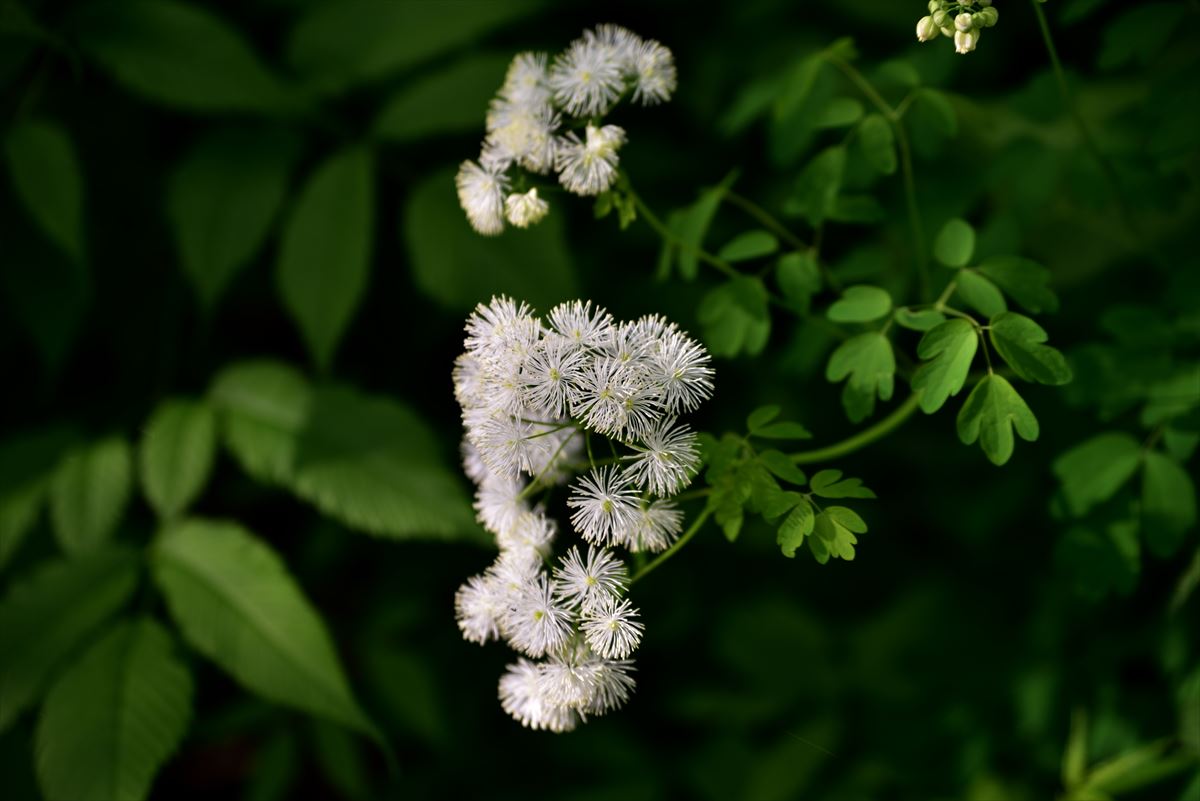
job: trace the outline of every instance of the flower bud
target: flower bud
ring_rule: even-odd
[[[925,16],[918,21],[916,28],[916,34],[919,41],[926,42],[936,37],[939,31],[931,16]]]
[[[965,54],[971,52],[975,49],[979,36],[978,32],[959,30],[954,35],[954,41],[957,54]]]
[[[941,4],[939,0],[930,0],[927,6],[928,10],[931,14],[940,8]]]
[[[940,30],[943,36],[950,38],[954,37],[955,31],[953,27],[941,27]]]
[[[973,27],[972,15],[965,12],[956,16],[954,20],[955,29],[960,32],[969,32]]]
[[[994,7],[986,7],[976,14],[983,26],[990,27],[994,26],[998,20],[998,10]]]
[[[936,27],[939,29],[950,27],[951,21],[950,21],[948,12],[943,9],[939,9],[932,14],[932,19]]]
[[[980,6],[986,8],[992,6],[992,0],[978,0]]]
[[[513,225],[520,228],[525,228],[542,220],[547,214],[549,210],[548,204],[538,196],[538,189],[534,188],[523,194],[514,193],[509,194],[505,201],[505,210],[508,221]]]

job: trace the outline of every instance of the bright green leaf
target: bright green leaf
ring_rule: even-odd
[[[752,433],[758,429],[774,420],[779,416],[782,408],[777,405],[766,405],[755,409],[747,416],[747,429]]]
[[[828,320],[840,323],[865,323],[880,319],[889,313],[892,307],[891,295],[885,290],[875,286],[865,285],[856,285],[846,289],[839,300],[832,304],[827,311]]]
[[[209,480],[214,460],[216,440],[216,421],[212,408],[202,402],[176,399],[164,402],[155,410],[147,424],[139,449],[139,470],[143,490],[151,505],[161,518],[168,519],[180,515],[200,494]]]
[[[484,54],[463,59],[436,73],[406,84],[387,99],[373,126],[374,133],[381,139],[398,142],[408,142],[434,136],[479,131],[483,121],[481,111],[486,108],[504,79],[511,56],[499,54]]]
[[[60,677],[48,694],[36,731],[36,760],[39,783],[46,798],[80,801],[140,800],[148,795],[156,773],[181,743],[191,715],[193,684],[188,668],[176,657],[170,634],[160,625],[149,618],[115,625]]]
[[[811,438],[811,433],[805,427],[798,423],[785,421],[772,423],[764,426],[753,432],[754,437],[766,439],[794,440]]]
[[[956,291],[961,300],[987,318],[1001,314],[1007,311],[1007,305],[1002,294],[998,288],[987,279],[973,271],[964,269],[959,272],[956,281]]]
[[[873,113],[868,115],[862,120],[858,132],[863,153],[869,164],[882,174],[889,175],[895,172],[897,167],[897,160],[893,130],[890,124],[881,114]]]
[[[1197,516],[1196,489],[1191,477],[1178,461],[1156,451],[1149,451],[1144,458],[1141,508],[1144,534],[1151,551],[1157,555],[1165,557],[1173,555],[1182,543],[1187,532],[1196,524]]]
[[[918,346],[918,355],[926,361],[918,368],[913,377],[912,384],[914,391],[920,392],[920,407],[928,415],[941,408],[950,396],[958,394],[965,382],[978,345],[978,333],[969,321],[961,319],[952,319],[933,328],[924,335]]]
[[[918,310],[914,311],[905,306],[895,310],[894,318],[898,324],[905,328],[912,330],[923,332],[929,331],[947,320],[942,312],[932,309]]]
[[[842,479],[842,471],[834,469],[827,469],[819,472],[812,477],[810,484],[813,493],[818,496],[829,499],[850,498],[873,499],[877,496],[874,492],[862,485],[862,480],[857,478],[850,478]]]
[[[998,286],[1016,302],[1032,313],[1053,312],[1058,310],[1058,298],[1049,287],[1051,274],[1046,268],[1030,260],[1012,256],[998,256],[987,259],[976,269]]]
[[[839,382],[849,378],[842,398],[851,422],[858,422],[870,415],[874,410],[876,396],[883,401],[891,400],[894,387],[895,359],[891,343],[882,333],[868,332],[848,339],[834,351],[827,366],[826,379],[832,382]]]
[[[82,262],[85,254],[83,211],[83,179],[73,146],[66,132],[58,124],[44,121],[25,121],[17,124],[9,131],[5,143],[8,167],[14,188],[30,215],[43,233],[76,262]]]
[[[934,255],[937,260],[944,265],[951,268],[958,268],[965,267],[970,261],[975,249],[975,231],[968,223],[961,219],[956,218],[948,221],[939,232],[934,242]]]
[[[68,456],[58,468],[51,483],[50,508],[55,535],[62,549],[73,556],[94,550],[109,540],[123,514],[131,495],[133,478],[133,460],[131,448],[123,438],[113,437],[75,451]]]
[[[703,328],[703,339],[714,356],[732,358],[743,352],[752,357],[764,349],[770,333],[771,321],[768,304],[768,293],[759,279],[741,275],[708,292],[697,310],[697,316]]]
[[[804,485],[807,479],[803,471],[785,454],[777,450],[767,450],[758,454],[758,458],[769,471],[779,478],[797,485]]]
[[[307,181],[289,215],[283,231],[277,274],[278,284],[285,306],[299,327],[315,363],[323,370],[329,367],[337,346],[354,315],[367,284],[371,253],[374,221],[371,154],[364,149],[353,147],[334,155],[320,165]]]
[[[778,250],[779,243],[775,236],[764,230],[752,230],[739,235],[724,245],[717,254],[720,259],[730,262],[746,261],[764,257],[772,254]]]
[[[831,558],[839,558],[849,561],[855,558],[856,533],[866,533],[867,527],[860,517],[847,507],[828,507],[816,515],[813,528],[814,536],[808,537],[808,543],[815,559],[823,565]]]
[[[1048,338],[1046,332],[1032,320],[1017,313],[1007,312],[992,318],[990,329],[990,338],[995,348],[1017,375],[1026,380],[1051,385],[1060,385],[1070,382],[1072,375],[1071,370],[1062,354],[1057,350],[1043,344]]]
[[[979,381],[966,400],[957,418],[957,429],[960,440],[969,446],[978,440],[990,461],[999,466],[1005,464],[1011,456],[1014,447],[1013,428],[1024,441],[1034,442],[1039,436],[1038,421],[1025,402],[1008,381],[999,375],[989,374]]]
[[[794,558],[796,549],[802,544],[805,538],[813,533],[815,518],[812,505],[808,500],[804,500],[795,506],[780,526],[777,533],[777,543],[785,557]]]
[[[1091,508],[1113,496],[1136,472],[1141,458],[1140,443],[1130,435],[1122,432],[1107,432],[1094,437],[1064,453],[1053,463],[1053,471],[1060,481],[1068,509],[1073,516],[1081,517]]]

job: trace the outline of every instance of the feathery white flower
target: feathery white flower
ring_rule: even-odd
[[[611,340],[615,329],[612,317],[604,308],[597,306],[593,308],[590,301],[583,302],[576,300],[560,304],[549,311],[548,318],[551,328],[577,348],[597,349],[605,347]]]
[[[512,414],[499,412],[469,417],[468,436],[480,451],[481,458],[489,470],[496,476],[512,478],[523,472],[532,475],[536,475],[535,465],[543,465],[552,457],[554,442],[541,434],[545,429]]]
[[[525,396],[529,405],[540,412],[557,417],[567,412],[568,401],[574,394],[585,363],[585,356],[565,339],[558,336],[547,336],[540,341],[522,366],[521,376],[525,390]]]
[[[547,56],[543,53],[523,52],[515,56],[510,64],[506,74],[504,83],[500,91],[500,96],[512,103],[530,107],[546,106],[552,97],[548,82]]]
[[[582,143],[574,131],[557,139],[554,168],[558,171],[560,183],[569,191],[582,196],[597,195],[611,187],[617,176],[618,150],[625,141],[624,129],[612,124],[598,127],[588,124],[585,139]]]
[[[474,576],[459,588],[455,596],[455,607],[457,623],[466,640],[480,644],[498,638],[502,619],[507,612],[506,593],[494,577],[485,573],[484,575]]]
[[[468,352],[488,365],[518,357],[535,343],[540,333],[540,326],[532,316],[531,309],[523,302],[519,304],[506,296],[494,297],[489,304],[478,304],[465,325],[467,336],[464,344]]]
[[[485,395],[483,390],[486,373],[481,367],[479,360],[476,356],[470,353],[464,353],[457,357],[453,368],[452,375],[456,399],[464,409],[474,409],[485,405]]]
[[[633,100],[640,102],[644,105],[654,105],[669,100],[677,85],[677,74],[673,56],[670,50],[656,40],[647,40],[639,43],[632,56],[634,79]]]
[[[638,620],[639,612],[627,599],[620,599],[610,596],[600,601],[595,607],[584,611],[581,627],[589,646],[600,656],[610,659],[623,659],[629,656],[639,645],[644,629],[643,624]]]
[[[713,371],[709,364],[710,358],[704,347],[680,331],[668,331],[660,339],[656,350],[649,360],[651,378],[662,390],[662,401],[668,413],[674,414],[680,411],[692,411],[713,394]]]
[[[579,722],[579,716],[574,710],[551,702],[545,695],[541,666],[522,658],[516,663],[510,664],[499,682],[498,691],[502,709],[525,727],[537,730],[547,730],[559,733],[573,730]]]
[[[497,543],[507,558],[523,560],[534,566],[540,566],[549,555],[557,532],[557,523],[546,516],[540,507],[518,517],[511,525],[497,532]]]
[[[595,670],[592,700],[586,711],[590,714],[599,715],[620,707],[628,700],[634,689],[636,684],[630,673],[635,670],[632,660],[623,659],[619,660],[600,660]]]
[[[478,450],[468,439],[464,438],[461,444],[461,451],[464,471],[471,480],[477,485],[481,484],[491,473],[483,462]]]
[[[541,221],[548,214],[549,208],[548,203],[539,197],[537,189],[532,187],[528,192],[509,194],[505,201],[506,218],[513,225],[519,228],[526,228]]]
[[[514,478],[489,474],[481,483],[477,491],[474,505],[478,520],[485,528],[493,533],[505,531],[512,527],[520,517],[530,511],[528,503],[521,497],[525,484]]]
[[[656,426],[644,434],[640,445],[635,443],[630,446],[637,452],[627,468],[628,474],[639,487],[647,488],[655,495],[661,497],[674,495],[689,484],[692,476],[699,467],[700,459],[697,437],[686,425],[675,425],[675,418],[667,418],[659,421]]]
[[[473,228],[480,233],[486,235],[495,235],[502,232],[504,225],[504,195],[509,185],[508,179],[503,173],[486,169],[469,160],[462,162],[456,177],[456,184],[460,205],[466,213]]]
[[[637,506],[637,496],[631,487],[629,477],[615,465],[611,465],[592,470],[588,475],[582,476],[572,489],[567,505],[575,510],[571,517],[572,524],[580,535],[593,544],[602,545],[612,542],[620,542],[634,523]]]
[[[552,589],[545,573],[537,575],[536,580],[525,585],[512,600],[503,621],[504,632],[511,647],[532,657],[538,657],[563,646],[572,630],[570,612],[553,599]]]
[[[591,31],[573,42],[565,52],[556,57],[550,71],[548,80],[555,102],[569,114],[578,117],[603,116],[618,98],[624,88],[623,73],[625,65],[622,55],[610,44],[600,40]]]
[[[619,595],[626,588],[627,574],[625,566],[609,549],[589,545],[586,559],[581,557],[579,549],[574,545],[560,561],[561,565],[554,570],[554,588],[555,596],[572,608],[592,609],[596,607],[603,599]]]
[[[505,168],[515,161],[529,171],[544,175],[553,168],[556,145],[555,134],[561,123],[560,117],[547,105],[531,106],[499,98],[492,101],[487,117],[487,134],[481,162],[485,162],[484,166],[501,165]]]
[[[579,429],[574,426],[556,429],[548,427],[539,436],[545,440],[544,458],[531,461],[530,471],[540,488],[565,483],[573,473],[571,466],[579,461],[583,448],[583,438]]]
[[[682,529],[683,514],[672,500],[659,499],[639,509],[636,518],[635,524],[625,542],[631,552],[639,552],[643,551],[660,552],[672,546]]]
[[[540,666],[539,688],[543,697],[553,704],[572,709],[585,710],[593,703],[597,675],[599,671],[600,661],[583,643],[569,644],[559,652],[551,655],[549,659]]]

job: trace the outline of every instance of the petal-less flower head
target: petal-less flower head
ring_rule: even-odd
[[[551,91],[549,87],[548,59],[545,53],[523,52],[514,57],[507,71],[504,83],[499,94],[504,100],[530,108],[548,106],[551,99]]]
[[[509,666],[499,682],[499,696],[503,710],[526,727],[538,730],[547,730],[558,733],[571,731],[578,725],[579,715],[575,710],[552,702],[544,692],[543,666],[522,658]]]
[[[524,193],[515,193],[508,195],[505,201],[505,211],[508,222],[519,228],[526,228],[538,222],[548,214],[549,208],[548,203],[539,197],[537,188],[533,188]]]
[[[649,551],[660,552],[672,546],[682,529],[683,514],[672,500],[659,499],[639,509],[636,524],[627,540],[626,544],[631,552]]]
[[[508,177],[499,172],[486,169],[471,161],[463,161],[455,179],[460,204],[466,213],[471,225],[478,232],[485,235],[495,235],[502,232],[504,220],[504,193],[508,190],[509,182]]]
[[[584,142],[573,131],[558,139],[555,155],[555,168],[559,175],[560,183],[570,192],[583,196],[595,196],[609,189],[616,180],[618,159],[617,151],[625,141],[625,132],[621,127],[613,125],[599,127],[589,124],[586,128]]]
[[[592,609],[605,599],[620,595],[626,587],[627,573],[625,566],[609,549],[589,545],[586,559],[581,557],[579,549],[573,546],[561,560],[560,566],[554,570],[554,590],[556,597],[573,609]]]
[[[658,341],[658,346],[649,360],[653,380],[662,390],[662,400],[667,413],[674,414],[681,411],[692,411],[713,394],[713,369],[709,366],[710,358],[704,347],[680,331],[674,330],[665,333]]]
[[[456,593],[455,598],[456,619],[465,639],[471,642],[482,644],[499,637],[501,621],[507,610],[506,596],[504,590],[492,576],[485,574],[471,577]]]
[[[593,307],[590,301],[583,302],[577,300],[560,304],[549,312],[548,317],[551,328],[577,348],[599,349],[604,347],[611,341],[614,331],[614,323],[611,315],[603,308],[599,306]]]
[[[595,607],[585,610],[581,627],[589,646],[599,655],[609,659],[623,659],[629,656],[639,645],[644,629],[642,623],[638,620],[639,612],[627,599],[618,599],[610,596],[600,601]]]
[[[584,369],[585,355],[565,338],[556,336],[543,338],[522,367],[521,376],[524,383],[526,400],[530,406],[540,412],[556,418],[566,413],[569,401],[577,392],[578,383]]]
[[[571,614],[566,608],[554,600],[550,582],[543,572],[532,582],[526,584],[512,601],[504,618],[504,629],[510,645],[530,657],[539,657],[563,647],[572,631]]]
[[[663,497],[676,494],[690,483],[691,477],[699,469],[700,457],[696,435],[685,425],[676,425],[674,417],[659,421],[655,427],[644,434],[642,445],[632,444],[633,449],[637,452],[628,466],[628,473],[637,486],[646,488],[656,496]]]
[[[572,42],[566,51],[556,57],[549,73],[549,83],[555,102],[569,114],[576,117],[603,116],[618,99],[624,87],[624,73],[628,58],[618,47],[589,31],[583,37]]]
[[[576,530],[585,540],[598,545],[621,541],[636,521],[637,496],[632,487],[629,477],[614,464],[592,470],[588,475],[582,476],[572,489],[567,505],[575,510],[570,518]]]
[[[633,56],[634,88],[633,99],[647,105],[654,105],[669,100],[677,85],[677,73],[672,52],[656,40],[647,40],[640,43]]]

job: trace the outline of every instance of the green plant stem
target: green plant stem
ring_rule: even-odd
[[[631,184],[626,180],[625,187],[629,196],[633,201],[640,217],[646,220],[649,224],[663,240],[674,246],[688,251],[694,255],[701,261],[715,268],[730,278],[737,278],[742,276],[732,265],[700,248],[682,240],[661,221],[634,190]]]
[[[886,436],[905,422],[918,409],[919,395],[914,392],[906,401],[877,423],[835,444],[822,448],[790,454],[792,461],[798,464],[808,464],[829,461],[852,453]]]
[[[810,250],[810,245],[805,242],[793,233],[768,211],[750,199],[730,189],[725,189],[724,198],[750,216],[793,248],[797,250]]]
[[[669,559],[690,541],[700,529],[712,513],[711,509],[705,508],[693,521],[691,525],[683,535],[667,550],[639,570],[630,580],[630,586],[648,574]]]

